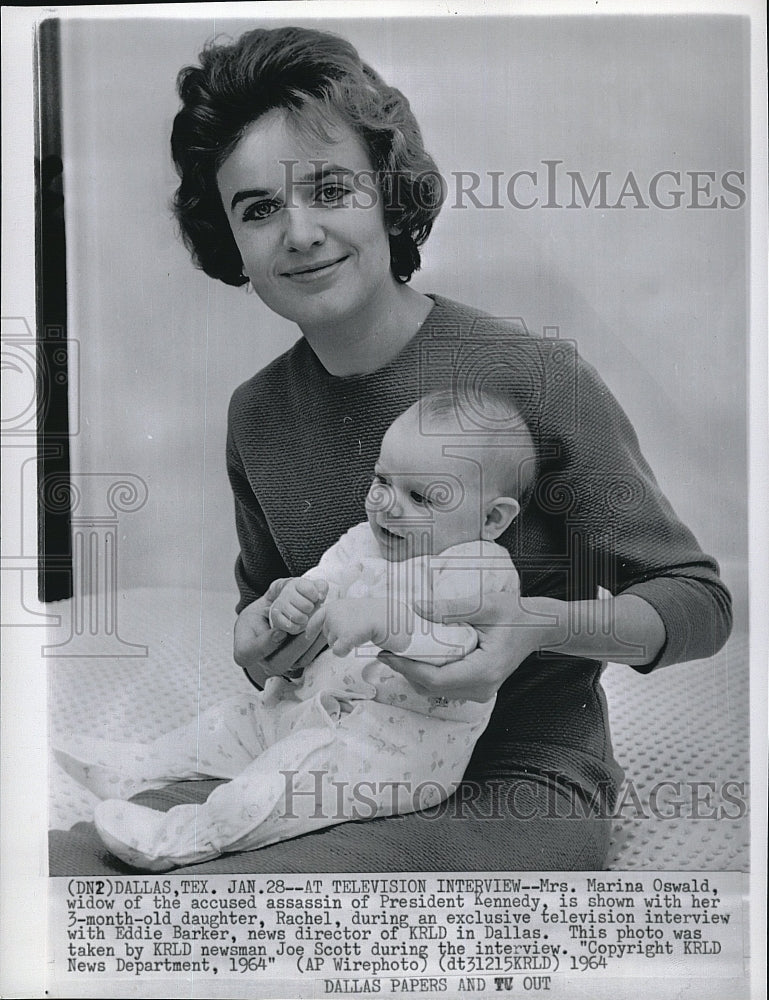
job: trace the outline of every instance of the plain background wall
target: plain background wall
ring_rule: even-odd
[[[80,370],[74,374],[80,430],[72,445],[76,472],[135,473],[147,483],[150,499],[140,511],[120,516],[118,581],[121,587],[168,585],[230,589],[237,546],[224,454],[227,403],[234,388],[296,340],[298,328],[270,313],[256,297],[212,281],[194,269],[176,235],[168,204],[177,183],[167,148],[176,109],[175,76],[212,36],[283,21],[139,20],[64,22],[63,27],[64,144],[71,336],[80,342]],[[647,457],[674,506],[707,550],[717,555],[744,619],[746,542],[747,208],[692,208],[689,182],[680,209],[622,208],[490,209],[445,207],[424,252],[413,286],[467,302],[498,316],[520,316],[535,333],[554,326],[596,366],[632,419]],[[543,160],[563,160],[560,170],[580,171],[589,188],[598,171],[609,171],[609,204],[616,202],[628,171],[632,171],[648,204],[648,181],[660,170],[716,172],[713,195],[728,194],[718,181],[727,170],[748,170],[747,20],[681,16],[668,18],[426,18],[291,22],[331,29],[353,41],[365,59],[409,97],[433,156],[452,187],[454,171],[537,171],[540,200],[546,197]],[[562,205],[571,200],[568,184],[558,191]]]

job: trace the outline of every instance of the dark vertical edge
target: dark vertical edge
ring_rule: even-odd
[[[38,423],[37,428],[38,458],[38,597],[45,602],[72,597],[72,560],[70,499],[69,389],[67,315],[66,251],[62,148],[60,56],[60,22],[53,18],[42,21],[37,29],[35,78],[37,125],[35,159],[36,196],[36,271]]]

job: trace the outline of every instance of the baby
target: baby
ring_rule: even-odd
[[[501,396],[474,397],[472,411],[451,389],[427,395],[394,421],[384,436],[366,504],[367,521],[347,531],[304,576],[287,581],[269,609],[270,625],[292,634],[320,627],[331,650],[322,652],[298,679],[270,676],[263,690],[230,699],[186,726],[147,744],[98,744],[86,752],[56,751],[63,768],[104,799],[95,809],[95,826],[108,849],[131,866],[155,872],[204,861],[228,852],[251,850],[336,823],[424,809],[450,796],[460,782],[476,741],[487,725],[494,702],[452,701],[419,692],[376,656],[381,649],[441,665],[465,656],[477,646],[477,635],[470,625],[442,625],[424,620],[414,610],[419,601],[469,596],[480,606],[483,593],[509,591],[512,602],[520,587],[508,552],[494,542],[519,513],[519,500],[529,481],[533,446],[518,412]],[[203,804],[182,804],[162,813],[124,800],[140,791],[181,779],[229,777]]]

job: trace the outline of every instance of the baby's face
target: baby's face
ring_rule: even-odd
[[[426,434],[420,430],[417,418],[406,416],[398,419],[385,434],[375,468],[375,477],[366,499],[366,507],[369,523],[384,558],[392,562],[427,554],[437,555],[454,545],[480,539],[484,521],[480,467],[472,461],[443,454],[449,439],[439,434]]]

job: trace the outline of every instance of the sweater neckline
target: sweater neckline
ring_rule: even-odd
[[[434,303],[432,307],[412,337],[395,356],[382,366],[367,372],[349,375],[333,375],[325,368],[304,337],[299,342],[299,346],[305,353],[310,363],[327,384],[337,386],[353,386],[363,384],[368,380],[387,375],[400,368],[406,362],[419,345],[425,334],[434,326],[439,314],[445,309],[446,301],[436,293],[427,292],[422,293]]]

